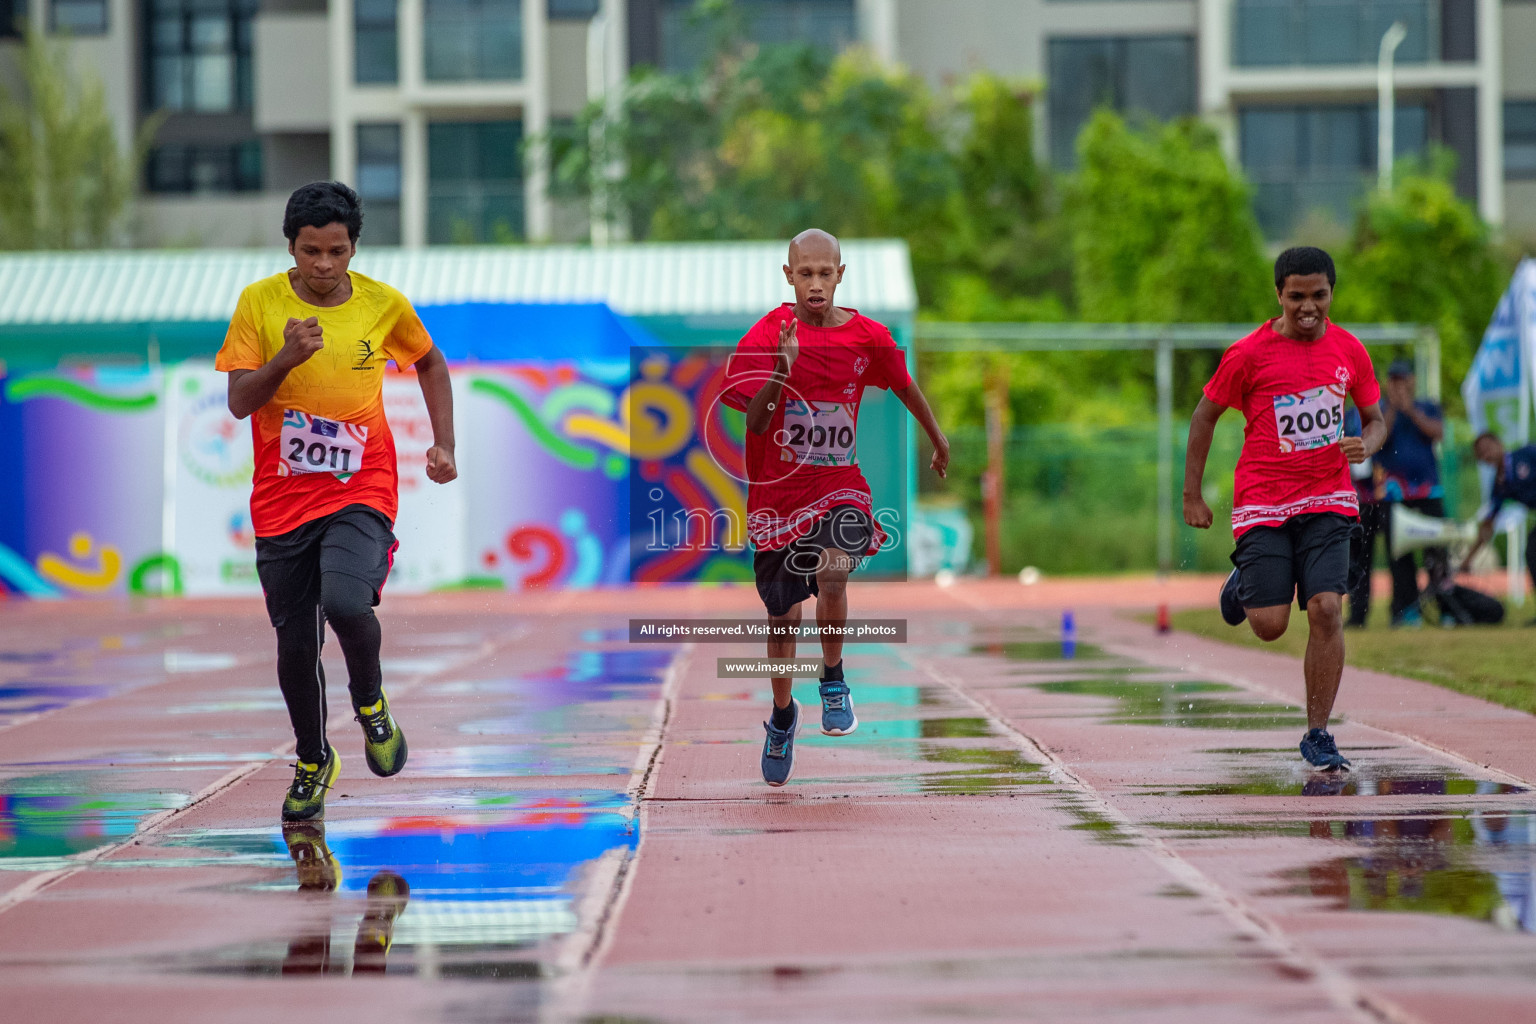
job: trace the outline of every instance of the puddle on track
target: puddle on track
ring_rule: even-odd
[[[285,865],[284,880],[259,886],[274,898],[326,901],[300,931],[286,938],[236,944],[153,961],[149,966],[163,971],[264,976],[325,975],[371,976],[380,974],[519,981],[541,978],[546,969],[533,951],[543,942],[573,932],[579,924],[574,904],[584,871],[604,857],[628,857],[638,840],[625,793],[601,793],[582,796],[509,794],[473,798],[474,811],[398,816],[373,820],[288,825],[277,838],[273,830],[187,831],[169,837],[165,843],[218,855],[220,861]]]
[[[1536,932],[1536,817],[1532,813],[1475,811],[1464,815],[1408,816],[1370,820],[1314,821],[1305,826],[1313,838],[1358,844],[1363,850],[1284,873],[1282,893],[1327,898],[1333,909],[1450,915],[1484,921],[1508,931]]]
[[[1301,709],[1293,705],[1257,700],[1236,700],[1212,694],[1240,694],[1245,691],[1226,684],[1200,681],[1152,682],[1105,678],[1030,682],[1026,685],[1045,693],[1080,695],[1112,699],[1117,704],[1100,719],[1106,724],[1159,726],[1175,728],[1251,730],[1292,729],[1305,731],[1306,721]]]
[[[101,792],[90,785],[93,773],[60,773],[17,777],[0,781],[0,868],[38,870],[53,866],[56,860],[131,836],[143,819],[159,811],[181,807],[189,800],[189,794],[165,791]]]

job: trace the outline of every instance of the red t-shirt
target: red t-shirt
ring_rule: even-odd
[[[815,327],[800,321],[796,330],[800,350],[768,429],[762,435],[746,432],[748,534],[757,550],[777,550],[810,532],[820,517],[839,504],[857,506],[874,518],[869,486],[858,465],[857,418],[864,387],[903,389],[911,383],[903,354],[885,326],[852,310],[852,319],[838,327]],[[742,411],[779,366],[777,355],[781,325],[793,316],[793,306],[787,303],[765,316],[740,341],[728,367],[722,402]],[[868,554],[877,552],[887,536],[877,523]]]
[[[1330,322],[1322,338],[1311,342],[1296,341],[1274,331],[1270,321],[1228,348],[1203,394],[1213,402],[1242,411],[1246,420],[1244,445],[1236,468],[1232,522],[1235,537],[1256,526],[1275,526],[1303,513],[1333,512],[1353,517],[1358,515],[1358,500],[1339,441],[1342,437],[1346,394],[1361,409],[1379,401],[1380,391],[1369,356],[1357,338]]]

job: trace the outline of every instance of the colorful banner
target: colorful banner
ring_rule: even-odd
[[[586,588],[637,581],[750,581],[752,553],[744,537],[743,418],[714,401],[731,347],[667,347],[603,306],[426,306],[420,313],[452,364],[459,480],[442,487],[424,475],[432,428],[414,373],[388,373],[384,397],[400,463],[399,549],[389,584],[392,593],[470,587],[494,589]],[[100,367],[0,377],[0,432],[13,442],[0,451],[0,595],[48,598],[109,594],[258,596],[248,500],[253,463],[249,422],[236,421],[227,410],[227,377],[202,360],[162,368],[121,371]],[[865,572],[898,575],[906,565],[907,417],[899,402],[882,392],[866,394],[859,435],[880,439],[861,448],[861,465],[889,519],[881,519],[893,540]],[[709,519],[715,526],[710,545],[677,543]]]
[[[1529,442],[1532,383],[1528,378],[1536,368],[1536,261],[1527,259],[1521,263],[1497,308],[1462,386],[1462,393],[1474,433],[1493,429],[1512,447]]]

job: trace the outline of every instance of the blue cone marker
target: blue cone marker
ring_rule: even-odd
[[[1073,611],[1069,609],[1062,613],[1062,658],[1067,659],[1075,659],[1077,635]]]

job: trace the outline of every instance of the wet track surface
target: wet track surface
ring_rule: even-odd
[[[862,725],[848,738],[819,735],[813,682],[798,693],[808,712],[792,783],[770,791],[757,775],[767,682],[715,679],[715,657],[755,649],[626,644],[625,623],[638,594],[521,601],[467,595],[387,603],[385,682],[412,747],[407,771],[387,781],[366,774],[356,725],[333,703],[330,729],[344,766],[323,824],[283,830],[275,823],[292,756],[261,610],[237,602],[0,609],[0,976],[9,1020],[257,1021],[298,1005],[318,1019],[447,1021],[1018,1020],[1536,1021],[1536,720],[1421,684],[1349,673],[1335,732],[1357,770],[1339,776],[1309,772],[1294,747],[1303,729],[1295,664],[1187,638],[1164,641],[1138,622],[1089,611],[1070,659],[1053,633],[1056,612],[1001,607],[1008,591],[854,587],[857,613],[908,617],[910,644],[848,647],[848,677]],[[754,614],[749,589],[646,592],[645,615]]]

